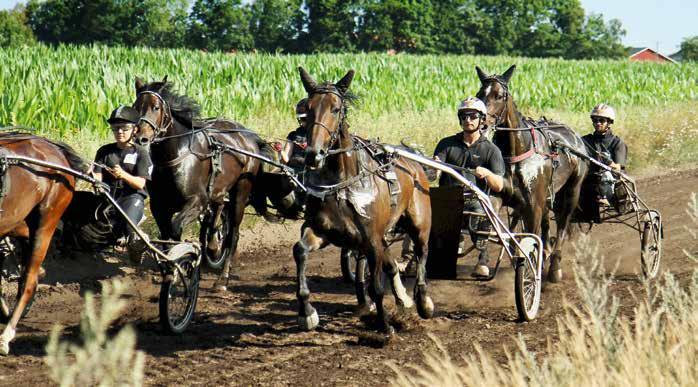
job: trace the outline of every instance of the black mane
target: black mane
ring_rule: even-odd
[[[189,127],[192,127],[193,122],[200,118],[200,113],[201,109],[199,104],[193,99],[185,95],[181,95],[174,92],[174,84],[168,81],[164,82],[159,81],[147,84],[142,91],[150,91],[158,93],[166,101],[169,106],[173,116],[179,121]]]

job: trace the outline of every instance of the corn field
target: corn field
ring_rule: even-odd
[[[134,101],[134,77],[140,76],[147,80],[158,80],[165,76],[176,83],[179,90],[199,101],[205,116],[225,116],[245,123],[254,122],[253,128],[264,134],[275,133],[277,129],[265,126],[279,121],[278,117],[291,117],[292,106],[304,94],[296,69],[300,64],[319,80],[336,80],[352,67],[358,72],[351,88],[361,97],[358,116],[377,117],[403,112],[450,111],[459,99],[475,93],[480,85],[473,66],[478,65],[489,73],[501,73],[512,64],[519,66],[510,86],[519,107],[534,114],[548,110],[576,112],[588,111],[596,102],[605,101],[617,107],[632,106],[651,106],[698,100],[698,66],[686,64],[675,65],[639,64],[626,61],[574,61],[501,57],[461,56],[424,56],[368,54],[348,55],[338,54],[301,55],[213,54],[180,49],[169,50],[96,46],[88,47],[61,46],[56,48],[38,46],[29,48],[0,50],[0,124],[23,125],[38,128],[45,134],[63,137],[103,136],[105,119],[115,106]]]

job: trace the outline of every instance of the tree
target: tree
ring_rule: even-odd
[[[251,8],[251,18],[250,29],[251,33],[254,38],[254,47],[259,50],[270,52],[282,50],[288,52],[297,50],[296,43],[302,27],[304,15],[301,9],[302,0],[257,0],[252,3]]]
[[[435,51],[443,53],[464,54],[474,54],[479,52],[478,48],[481,37],[485,32],[483,26],[485,22],[484,14],[477,5],[475,0],[444,0],[434,2],[434,22],[432,43]]]
[[[227,51],[236,50],[248,50],[253,48],[254,40],[249,28],[251,16],[249,7],[242,5],[240,0],[197,0],[192,9],[189,19],[189,29],[187,33],[187,40],[192,47],[213,50]]]
[[[28,25],[25,10],[22,6],[18,5],[13,10],[4,10],[0,11],[0,47],[16,47],[34,44],[36,40],[32,31]]]
[[[680,47],[681,57],[682,61],[698,61],[698,35],[691,37],[685,38],[682,42]]]
[[[364,3],[361,9],[358,28],[360,32],[360,47],[368,51],[392,49],[399,51],[422,53],[434,52],[434,6],[431,0],[369,0]]]
[[[308,52],[350,52],[355,50],[357,42],[356,25],[355,21],[359,9],[355,0],[306,0],[305,4],[307,11],[307,33],[300,36],[303,44],[299,47],[301,51]]]

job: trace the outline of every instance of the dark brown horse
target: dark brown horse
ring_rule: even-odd
[[[13,156],[22,156],[47,162],[84,172],[88,166],[66,145],[50,141],[44,138],[21,132],[0,133],[0,161],[2,165],[0,207],[0,237],[10,236],[15,238],[21,243],[24,256],[20,258],[22,270],[17,294],[18,298],[11,313],[2,317],[10,320],[0,339],[0,354],[9,354],[9,344],[15,336],[17,324],[34,295],[38,282],[38,274],[55,230],[62,215],[72,199],[75,185],[75,178],[67,173],[25,162],[15,163],[7,160]]]
[[[433,302],[427,294],[426,272],[425,268],[431,224],[431,209],[428,189],[429,183],[422,167],[418,164],[402,159],[380,159],[380,149],[349,133],[349,126],[346,120],[347,111],[353,96],[348,90],[355,71],[350,71],[337,83],[316,83],[303,68],[299,68],[302,82],[309,96],[308,143],[306,150],[306,182],[309,188],[301,240],[294,245],[293,252],[297,267],[297,296],[299,304],[299,324],[302,329],[312,329],[319,324],[318,314],[309,301],[310,292],[307,283],[305,270],[308,253],[330,244],[357,250],[359,255],[367,257],[370,274],[369,293],[377,308],[379,328],[385,332],[392,332],[383,305],[383,292],[382,273],[386,273],[391,280],[396,302],[399,306],[410,307],[413,303],[401,283],[396,262],[388,254],[387,233],[398,225],[405,230],[415,243],[414,249],[418,264],[414,294],[420,316],[427,319],[433,315]],[[357,285],[357,296],[360,305],[368,305],[362,286]],[[356,281],[363,281],[359,273]]]
[[[198,120],[199,107],[191,98],[173,93],[173,86],[166,78],[161,81],[147,84],[139,79],[135,80],[136,98],[134,106],[142,116],[136,138],[137,143],[149,147],[154,167],[151,180],[147,186],[151,196],[150,207],[163,239],[181,239],[183,228],[204,213],[200,237],[202,246],[206,246],[207,258],[215,268],[218,262],[225,267],[215,286],[218,290],[225,290],[229,275],[230,261],[236,252],[239,235],[239,227],[256,178],[262,169],[259,159],[226,150],[230,148],[239,149],[257,154],[271,152],[271,148],[255,133],[236,122],[225,119]]]
[[[574,130],[564,125],[544,120],[536,121],[525,118],[517,109],[508,85],[516,67],[512,65],[504,74],[489,76],[476,66],[481,85],[477,97],[487,104],[488,114],[487,125],[495,128],[493,141],[501,150],[507,165],[506,176],[513,188],[512,192],[503,195],[504,203],[514,209],[514,219],[512,227],[522,218],[526,231],[541,235],[546,248],[551,252],[548,279],[552,282],[559,282],[563,276],[560,266],[562,247],[566,239],[571,217],[577,206],[582,184],[587,172],[587,164],[579,157],[555,148],[554,143],[561,142],[580,152],[586,153],[582,139]],[[549,212],[552,208],[555,215],[557,234],[554,243],[550,247],[549,228]]]

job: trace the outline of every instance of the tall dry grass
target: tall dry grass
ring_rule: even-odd
[[[87,292],[85,296],[85,306],[81,318],[79,344],[61,340],[61,327],[55,325],[47,345],[45,361],[49,368],[49,374],[52,380],[61,386],[139,386],[143,384],[145,356],[143,352],[136,350],[136,331],[128,325],[114,335],[109,333],[109,328],[120,316],[126,305],[126,301],[122,298],[127,286],[116,279],[104,284],[99,308],[97,305],[94,294]]]
[[[581,238],[577,246],[577,261],[586,263],[574,266],[575,280],[582,301],[581,306],[566,305],[566,314],[558,320],[559,341],[546,349],[546,355],[538,355],[527,347],[522,338],[515,340],[517,347],[507,352],[507,361],[500,365],[486,350],[478,346],[475,354],[455,360],[434,336],[434,348],[424,355],[424,365],[414,365],[403,368],[391,365],[395,373],[392,384],[403,386],[646,386],[698,386],[698,277],[698,270],[683,285],[669,273],[664,274],[663,281],[653,284],[645,283],[646,294],[638,296],[639,304],[629,316],[619,314],[618,299],[609,291],[610,281],[605,273],[597,249],[589,239]],[[693,221],[693,229],[698,231],[698,204],[694,195],[689,206]]]

